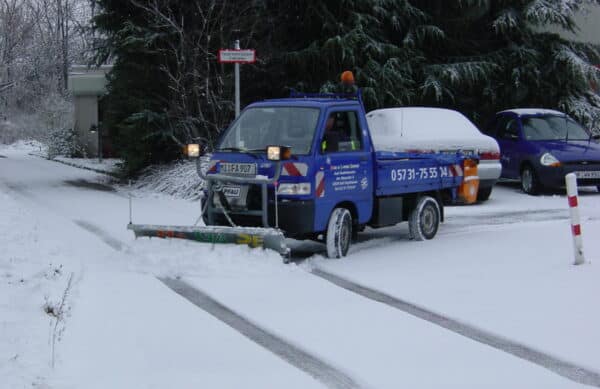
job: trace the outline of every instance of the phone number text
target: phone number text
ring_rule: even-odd
[[[391,181],[403,181],[420,180],[442,178],[451,176],[449,170],[447,166],[441,167],[417,168],[411,168],[403,169],[405,168],[391,170]]]

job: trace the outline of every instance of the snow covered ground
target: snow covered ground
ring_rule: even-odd
[[[600,196],[595,189],[582,190],[581,202],[585,254],[595,263],[572,267],[572,248],[565,195],[529,197],[510,184],[496,187],[488,204],[446,208],[447,219],[434,241],[410,242],[406,226],[366,231],[345,260],[327,260],[318,252],[291,265],[283,265],[277,254],[238,246],[210,246],[187,241],[135,239],[125,227],[129,219],[127,188],[114,187],[106,176],[27,155],[27,146],[0,147],[0,207],[0,388],[44,387],[49,388],[240,388],[318,387],[411,388],[572,388],[585,386],[540,366],[339,287],[310,273],[313,268],[321,269],[521,344],[594,372],[600,372],[600,312],[596,309],[600,286],[597,264],[600,260]],[[199,214],[198,203],[154,195],[137,188],[132,208],[135,223],[194,224]],[[200,308],[168,287],[156,277],[178,278],[213,302]],[[223,307],[236,313],[226,325],[223,318]],[[264,331],[261,340],[252,335],[252,329]]]

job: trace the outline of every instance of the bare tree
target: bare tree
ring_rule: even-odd
[[[180,4],[175,8],[168,2],[157,0],[144,1],[138,0],[130,0],[132,4],[142,11],[149,27],[152,31],[162,33],[156,35],[158,39],[165,36],[156,46],[163,59],[163,63],[160,68],[168,81],[169,95],[165,99],[165,103],[168,108],[169,123],[174,140],[181,144],[195,138],[203,138],[211,143],[220,123],[224,123],[231,111],[231,100],[225,99],[223,67],[218,64],[216,56],[219,47],[227,46],[232,42],[227,42],[233,30],[239,27],[241,16],[254,6],[249,1],[246,9],[237,9],[235,14],[232,2],[227,0],[195,0],[188,3],[186,8]]]
[[[27,40],[31,38],[31,33],[33,25],[33,21],[29,14],[25,3],[21,0],[0,0],[0,97],[5,108],[8,108],[9,100],[5,96],[6,92],[14,87],[18,81],[18,77],[15,73],[15,68],[27,45]]]
[[[73,61],[82,57],[82,52],[87,48],[86,41],[81,39],[87,33],[84,25],[89,25],[90,11],[90,4],[85,0],[29,0],[36,24],[36,36],[39,41],[44,52],[52,61],[55,68],[54,73],[59,93],[64,94],[67,89],[67,81],[69,68]]]
[[[90,46],[90,27],[91,7],[88,0],[0,0],[0,121],[5,119],[14,122],[10,124],[25,136],[32,136],[31,128],[37,128],[41,137],[48,132],[48,125],[44,119],[48,109],[56,109],[71,106],[68,102],[69,97],[67,86],[69,68],[74,63],[81,63],[89,57],[86,53]],[[70,126],[70,119],[64,121],[61,126]]]

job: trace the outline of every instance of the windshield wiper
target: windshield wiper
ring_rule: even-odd
[[[228,151],[241,152],[245,151],[243,149],[235,147],[223,147],[225,148],[220,148],[216,150],[219,151]]]
[[[263,150],[265,149],[246,149],[235,147],[223,147],[225,148],[220,148],[215,151],[230,151],[248,154],[256,158],[259,156],[254,153],[265,151]]]

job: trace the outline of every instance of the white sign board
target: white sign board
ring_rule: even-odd
[[[256,61],[256,57],[255,50],[251,49],[221,49],[218,53],[218,63],[253,63]]]

